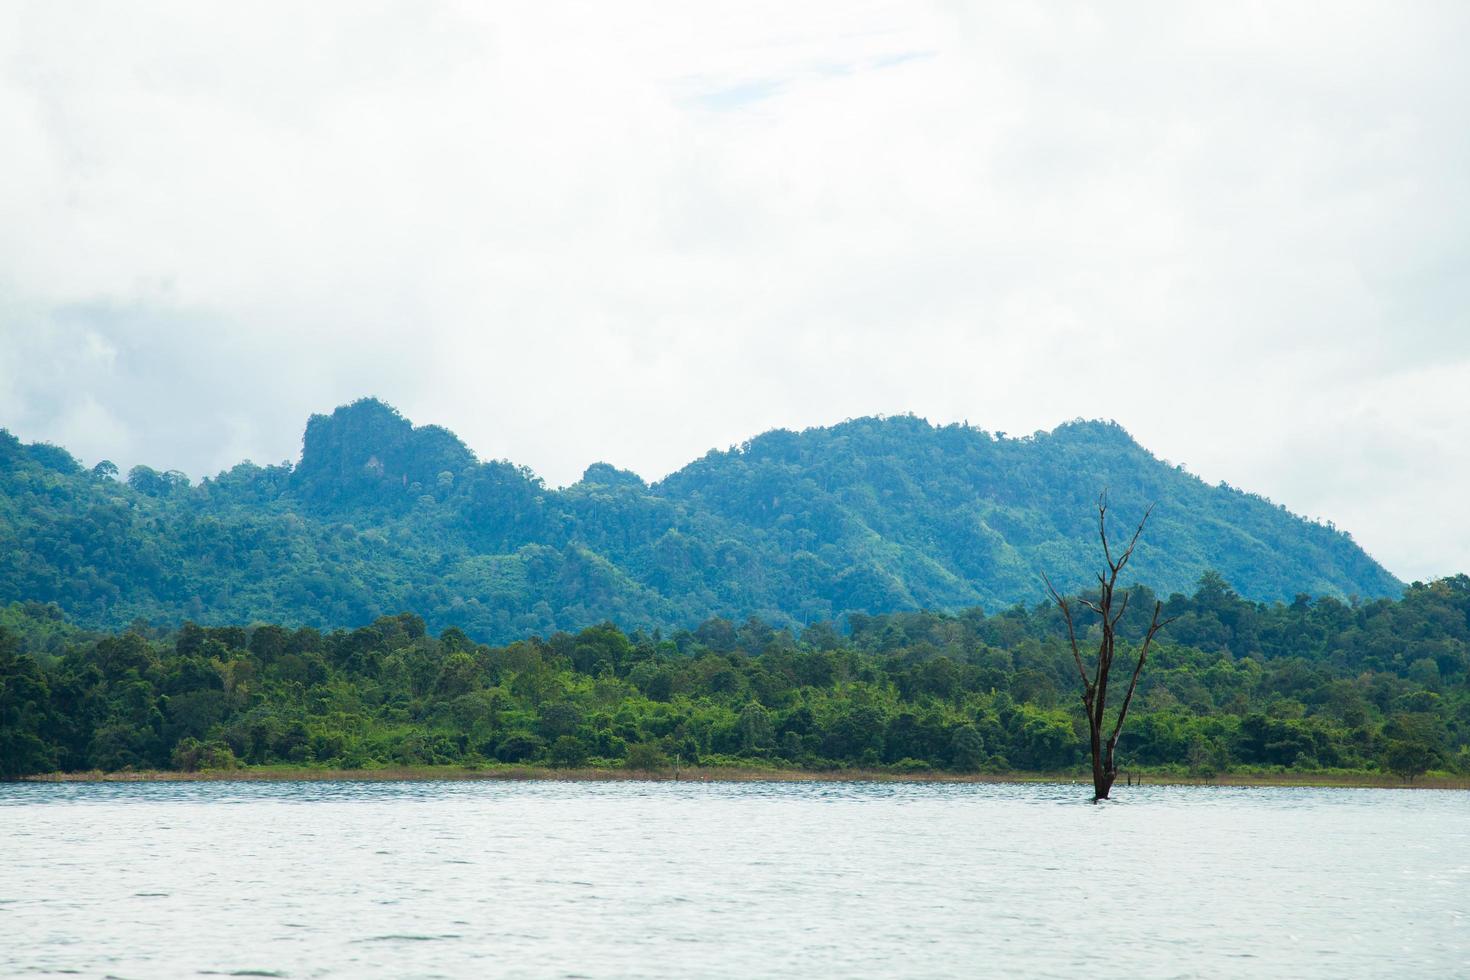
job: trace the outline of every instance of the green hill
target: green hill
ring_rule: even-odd
[[[60,447],[21,443],[0,429],[0,601],[53,601],[84,627],[117,627],[141,616],[157,624],[269,622],[332,627],[360,625],[407,608],[420,611],[435,630],[455,625],[480,640],[497,641],[611,620],[627,628],[687,627],[716,615],[804,624],[857,612],[1002,607],[1038,599],[1043,569],[1064,589],[1084,588],[1096,560],[1094,505],[1099,488],[1108,487],[1120,523],[1135,522],[1148,501],[1158,505],[1131,572],[1161,593],[1191,590],[1206,570],[1216,570],[1246,598],[1268,602],[1305,594],[1372,597],[1398,595],[1403,586],[1342,532],[1300,518],[1260,497],[1205,482],[1152,456],[1115,423],[1077,421],[1025,438],[1001,438],[962,425],[935,427],[915,417],[865,418],[801,432],[771,431],[727,452],[712,452],[654,485],[605,463],[592,464],[576,485],[552,490],[526,468],[501,461],[482,462],[446,428],[413,425],[386,404],[366,398],[308,422],[299,463],[262,467],[247,462],[194,486],[181,474],[136,466],[123,483],[107,463],[87,471]]]

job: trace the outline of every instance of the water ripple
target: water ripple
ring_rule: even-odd
[[[1061,784],[343,782],[0,784],[0,912],[5,923],[0,975],[79,972],[91,975],[745,977],[1006,975],[1124,977],[1283,975],[1303,977],[1456,975],[1470,958],[1463,924],[1470,911],[1470,798],[1463,794],[1321,789],[1136,787],[1108,806],[1089,806],[1084,787]]]

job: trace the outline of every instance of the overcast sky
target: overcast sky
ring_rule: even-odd
[[[53,440],[82,457],[210,474],[239,460],[295,459],[306,415],[370,393],[460,434],[479,455],[525,463],[559,486],[600,458],[651,478],[764,430],[904,412],[1021,435],[1077,416],[1115,418],[1159,456],[1339,525],[1406,580],[1470,569],[1470,247],[1470,4],[1141,4],[697,3],[44,3],[0,6],[0,424],[28,440]]]

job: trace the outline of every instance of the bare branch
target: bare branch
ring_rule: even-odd
[[[1117,564],[1116,571],[1120,571],[1128,562],[1139,540],[1153,509],[1152,503],[1146,510],[1135,531],[1126,549],[1121,556]]]
[[[1117,624],[1123,617],[1126,612],[1131,595],[1131,593],[1125,592],[1120,608],[1117,614],[1112,617],[1111,625],[1115,628]]]
[[[1099,495],[1098,505],[1099,533],[1105,557],[1109,568],[1113,568],[1113,561],[1106,533],[1105,517],[1107,509],[1106,488]]]
[[[1064,601],[1044,571],[1041,575],[1049,597],[1056,604],[1061,605]]]
[[[1067,627],[1070,646],[1083,688],[1083,700],[1090,710],[1093,685],[1089,680],[1084,667],[1076,637],[1072,614],[1067,600],[1059,594],[1047,576],[1043,573],[1043,578],[1049,595],[1061,610]]]
[[[1156,601],[1151,623],[1143,641],[1125,698],[1122,704],[1111,735],[1107,744],[1110,757],[1120,736],[1121,730],[1133,698],[1140,675],[1145,664],[1152,641],[1167,622],[1160,622],[1161,603]]]
[[[1116,650],[1117,628],[1128,611],[1132,593],[1126,590],[1120,602],[1114,603],[1119,575],[1131,559],[1153,509],[1152,505],[1146,510],[1123,551],[1115,556],[1108,538],[1107,525],[1107,493],[1105,489],[1097,498],[1098,532],[1106,563],[1106,570],[1097,574],[1098,590],[1095,599],[1080,595],[1070,599],[1063,597],[1043,574],[1049,597],[1061,609],[1068,628],[1068,638],[1083,686],[1083,702],[1087,709],[1095,802],[1107,798],[1116,776],[1115,749],[1153,641],[1161,629],[1172,620],[1161,619],[1162,603],[1156,600],[1150,624],[1139,650],[1122,704],[1107,740],[1103,741],[1109,683]],[[1081,655],[1072,612],[1073,604],[1089,610],[1099,618],[1101,627],[1096,656],[1096,666],[1090,681]]]

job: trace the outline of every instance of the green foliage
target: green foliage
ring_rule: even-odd
[[[1050,606],[998,612],[855,614],[844,632],[827,622],[796,632],[757,620],[709,620],[690,632],[628,634],[609,624],[496,646],[478,645],[454,628],[433,637],[414,614],[382,617],[356,630],[184,626],[168,634],[138,626],[98,637],[76,632],[42,612],[10,617],[19,626],[0,630],[0,777],[50,770],[174,768],[187,771],[271,764],[343,767],[500,763],[661,771],[672,764],[885,769],[895,772],[1074,771],[1083,763],[1085,726],[1063,624]],[[1411,587],[1403,599],[1348,605],[1332,599],[1266,605],[1248,602],[1210,575],[1191,596],[1171,596],[1166,613],[1177,618],[1145,671],[1119,751],[1125,768],[1159,767],[1206,776],[1233,768],[1394,772],[1407,780],[1431,770],[1470,771],[1470,581],[1462,577]],[[1129,617],[1120,624],[1120,641],[1134,643],[1145,622]],[[44,662],[27,650],[63,636]],[[1147,590],[1136,590],[1129,610],[1150,609]]]
[[[1383,736],[1386,741],[1385,759],[1387,768],[1405,781],[1410,782],[1441,763],[1446,734],[1440,712],[1435,711],[1440,699],[1431,692],[1423,691],[1401,696],[1398,700],[1400,705],[1411,709],[1393,714],[1384,728]]]
[[[229,746],[221,742],[202,743],[195,737],[190,736],[178,741],[171,755],[172,768],[184,772],[194,772],[202,770],[228,770],[237,768],[238,762]]]
[[[57,753],[47,738],[52,726],[51,693],[46,679],[35,659],[20,652],[18,640],[5,627],[0,627],[0,779],[9,779],[29,773],[49,770],[56,765]]]
[[[669,757],[658,744],[649,742],[639,742],[628,745],[624,762],[625,767],[631,770],[646,772],[659,772],[669,767]]]
[[[558,736],[549,749],[548,758],[552,765],[567,768],[580,766],[586,759],[589,753],[588,748],[583,741],[574,735],[568,734]]]
[[[180,474],[135,466],[124,484],[109,464],[86,470],[57,446],[26,445],[0,430],[0,599],[55,603],[78,625],[116,630],[142,618],[153,624],[265,622],[324,628],[366,624],[396,609],[415,608],[435,632],[454,626],[478,641],[498,642],[612,621],[627,629],[688,629],[722,616],[698,642],[715,653],[729,652],[750,613],[778,628],[900,610],[1004,606],[1034,599],[1043,567],[1062,588],[1087,588],[1096,539],[1088,515],[1099,486],[1109,486],[1118,500],[1158,501],[1148,538],[1131,569],[1166,592],[1186,589],[1213,566],[1251,599],[1289,601],[1298,591],[1340,599],[1398,595],[1403,586],[1336,529],[1302,520],[1260,498],[1204,482],[1151,456],[1115,424],[1078,421],[1019,440],[908,417],[856,419],[830,428],[769,432],[726,452],[713,452],[653,486],[605,463],[593,464],[578,483],[557,491],[510,462],[478,460],[450,431],[412,424],[380,401],[363,400],[308,421],[300,462],[261,467],[247,462],[193,486]],[[1249,612],[1240,622],[1222,620],[1207,650],[1254,626]],[[587,655],[622,670],[607,636],[589,638]]]

